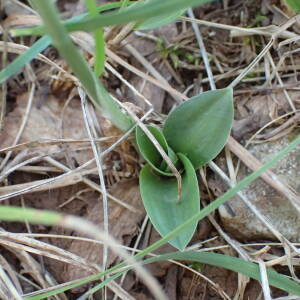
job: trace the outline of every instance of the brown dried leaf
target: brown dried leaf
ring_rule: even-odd
[[[56,139],[65,138],[82,140],[80,139],[87,139],[87,137],[79,101],[74,100],[66,107],[63,119],[63,123],[61,123],[62,117],[62,110],[65,103],[60,100],[50,95],[45,101],[41,101],[41,98],[36,96],[34,100],[26,126],[19,143],[24,143],[34,141],[40,141],[46,139]],[[29,95],[27,93],[17,97],[16,107],[5,118],[3,131],[0,134],[0,149],[12,146],[16,137],[25,114],[27,104]],[[70,145],[68,149],[72,150],[76,150],[76,152],[72,152],[72,157],[76,160],[78,164],[82,164],[93,157],[92,151],[88,150],[82,151],[78,151],[78,145]],[[40,149],[42,155],[43,154],[65,150],[59,146],[52,146],[50,147]]]
[[[121,200],[135,207],[138,212],[134,213],[112,202],[109,202],[109,230],[110,234],[124,245],[129,245],[132,239],[138,232],[138,225],[141,221],[144,215],[144,211],[140,197],[139,188],[136,180],[131,180],[113,185],[109,192]],[[102,246],[98,244],[93,244],[86,242],[74,240],[67,250],[79,255],[91,263],[95,263],[101,265],[102,261]],[[102,200],[98,198],[90,202],[85,217],[89,220],[99,225],[100,228],[103,228],[103,221]],[[66,265],[60,279],[64,282],[80,278],[91,274],[87,272],[87,271],[72,265]],[[112,251],[110,251],[109,260],[109,264],[113,263],[117,257]]]

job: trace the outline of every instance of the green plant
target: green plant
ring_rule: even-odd
[[[193,234],[198,222],[231,198],[237,192],[254,180],[300,143],[300,137],[294,141],[261,168],[246,178],[222,196],[204,208],[200,210],[200,195],[195,170],[214,158],[224,146],[230,130],[233,115],[232,100],[232,89],[226,89],[204,93],[189,100],[173,111],[168,117],[162,130],[153,126],[147,126],[146,134],[140,128],[136,128],[136,141],[140,151],[147,162],[140,175],[141,191],[146,209],[154,225],[164,237],[135,256],[139,260],[169,241],[178,249],[183,250]],[[90,8],[89,15],[84,15],[61,23],[56,10],[51,1],[30,0],[43,19],[44,25],[33,28],[18,29],[11,31],[17,35],[49,35],[43,37],[25,53],[0,73],[1,83],[50,45],[51,40],[70,66],[96,107],[121,130],[126,131],[136,126],[135,122],[123,112],[99,81],[98,77],[101,73],[104,64],[102,27],[133,22],[138,26],[148,28],[166,23],[180,15],[182,11],[192,5],[207,2],[206,0],[163,0],[141,1],[134,5],[129,1],[125,0],[96,8],[94,1],[87,1]],[[0,211],[0,220],[23,221],[48,225],[59,225],[86,233],[98,237],[94,234],[97,229],[86,224],[81,229],[77,218],[70,222],[70,218],[57,213],[12,207],[1,206]],[[260,280],[259,268],[255,263],[245,262],[241,259],[211,253],[178,252],[139,262],[146,263],[169,259],[181,259],[215,265],[243,273],[250,277]],[[96,66],[93,72],[79,53],[66,32],[81,30],[92,31],[99,41],[97,49],[102,51],[96,60]],[[91,292],[101,288],[107,283],[132,267],[126,261],[101,273],[84,278],[76,283],[70,284],[46,293],[42,292],[26,299],[41,299],[104,277],[108,274],[113,274],[94,288]],[[267,271],[270,284],[300,296],[300,289],[297,283],[273,271]],[[95,13],[112,8],[121,8],[115,11],[100,15]],[[169,162],[164,162],[160,149],[166,154]],[[174,177],[174,167],[182,181]],[[153,138],[158,144],[158,149],[152,144]]]
[[[195,170],[201,167],[214,158],[224,146],[230,133],[233,116],[232,88],[206,92],[187,101],[175,109],[167,118],[162,131],[152,126],[148,127],[176,167],[179,169],[183,178],[181,190],[179,190],[177,181],[155,147],[145,133],[138,127],[136,131],[136,140],[141,153],[147,162],[140,174],[140,186],[143,203],[153,225],[160,234],[164,236],[192,217],[195,212],[200,210],[200,196],[197,178]],[[183,232],[169,242],[178,249],[183,250],[192,237],[198,222],[194,222]]]
[[[182,168],[183,184],[181,188],[180,178],[176,177],[177,181],[172,178],[162,179],[162,177],[155,176],[148,166],[143,167],[140,178],[141,193],[145,207],[154,226],[164,236],[186,220],[199,210],[200,201],[199,190],[195,170],[214,158],[223,147],[229,134],[233,117],[232,100],[232,93],[230,89],[211,91],[189,100],[176,109],[168,118],[162,133],[157,129],[150,127],[156,138],[161,137],[159,144],[169,157],[170,161]],[[55,7],[49,2],[33,1],[34,5],[43,19],[46,29],[51,37],[54,44],[71,67],[97,108],[101,110],[104,116],[110,120],[119,128],[124,131],[128,130],[134,125],[133,120],[122,111],[100,83],[96,76],[100,70],[96,64],[96,73],[92,73],[86,62],[73,44],[64,27],[59,21]],[[171,167],[170,162],[160,161],[158,166],[160,154],[153,144],[138,130],[137,142],[142,153],[149,153],[143,156],[154,169],[166,177],[173,176],[167,168]],[[183,250],[191,238],[197,225],[195,222],[191,227],[170,242],[179,249]],[[94,17],[96,10],[91,1],[87,1]],[[94,30],[95,39],[102,38],[100,30]],[[163,190],[165,201],[158,201]],[[128,8],[129,13],[133,11],[138,4]],[[152,193],[159,186],[158,193]],[[122,9],[119,14],[123,13],[126,9]],[[179,201],[173,199],[180,197]],[[150,157],[155,157],[155,161]],[[89,14],[86,18],[90,18]]]
[[[200,60],[194,53],[191,53],[185,50],[186,49],[181,49],[180,44],[166,46],[163,39],[157,39],[157,50],[161,55],[163,59],[170,59],[174,68],[176,69],[178,68],[181,61],[182,60],[186,61],[186,62],[194,65],[198,65]]]

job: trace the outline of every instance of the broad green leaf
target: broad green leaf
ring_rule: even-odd
[[[185,9],[183,9],[170,14],[163,15],[156,17],[151,18],[141,23],[137,26],[137,29],[142,30],[148,30],[153,29],[157,27],[163,26],[167,24],[171,23],[178,19],[185,11]]]
[[[169,146],[176,152],[182,153],[188,157],[196,169],[213,159],[223,148],[229,136],[233,119],[233,97],[231,88],[226,88],[203,93],[198,96],[192,98],[178,107],[168,116],[163,129],[163,133]]]
[[[177,181],[175,178],[160,176],[147,164],[142,170],[140,174],[140,186],[141,194],[144,206],[151,221],[156,230],[163,236],[167,235],[177,227],[187,221],[200,210],[200,197],[198,183],[195,171],[190,161],[183,154],[177,153],[178,156],[184,167],[184,172],[182,176],[182,194],[180,202],[178,204],[178,190]],[[173,246],[182,251],[186,246],[192,237],[197,226],[197,221],[194,221],[175,237],[169,241]]]
[[[136,127],[136,139],[139,150],[144,159],[155,169],[159,168],[160,165],[162,161],[162,158],[160,154],[154,145],[148,137],[140,127]],[[166,141],[160,129],[154,126],[150,125],[146,127],[152,134],[156,139],[165,152],[167,152],[168,148],[168,146]]]
[[[139,150],[144,159],[148,162],[151,167],[161,174],[167,176],[173,176],[173,174],[169,172],[169,168],[168,170],[167,165],[163,160],[162,157],[154,145],[148,137],[140,127],[136,127],[136,139]],[[163,149],[169,156],[173,163],[176,163],[178,159],[174,152],[169,148],[164,136],[160,129],[154,126],[150,125],[146,127],[152,134]]]
[[[295,11],[297,13],[299,13],[300,11],[300,1],[298,0],[285,0],[285,1],[289,7]]]

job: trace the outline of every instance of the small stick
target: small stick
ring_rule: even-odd
[[[211,89],[214,90],[216,89],[216,86],[213,78],[213,74],[211,70],[207,53],[202,37],[202,35],[198,25],[194,22],[192,22],[192,26],[195,33],[196,38],[199,45],[199,46],[204,63],[207,74],[209,81]],[[196,19],[195,18],[195,17],[192,9],[190,7],[187,12],[190,18]]]
[[[104,231],[108,236],[109,232],[109,228],[108,207],[108,202],[107,191],[106,189],[104,175],[102,167],[102,161],[100,155],[101,151],[99,145],[98,146],[94,140],[95,136],[95,130],[93,130],[91,119],[88,108],[87,104],[86,95],[82,89],[78,87],[78,91],[81,101],[81,106],[83,114],[85,126],[88,134],[97,166],[101,189],[102,189],[102,193],[103,215],[103,223]],[[103,251],[103,257],[102,266],[103,270],[106,270],[107,263],[109,254],[108,251],[108,246],[104,244]]]

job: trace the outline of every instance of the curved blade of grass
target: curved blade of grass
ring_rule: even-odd
[[[242,259],[222,254],[205,252],[186,251],[188,252],[177,252],[169,253],[161,255],[151,258],[145,260],[140,263],[147,264],[164,261],[171,260],[179,260],[202,263],[222,268],[236,272],[247,276],[250,278],[257,280],[261,282],[261,278],[259,266],[252,262],[248,262]],[[292,294],[300,296],[300,287],[299,283],[290,279],[286,276],[279,273],[273,270],[267,270],[268,280],[270,285],[277,288]],[[95,293],[97,291],[104,287],[107,283],[112,280],[109,278],[107,282],[103,282],[93,288],[91,292]],[[114,275],[114,279],[116,279],[116,275],[120,276],[129,269],[121,272]]]
[[[244,261],[243,259],[215,253],[187,251],[189,252],[177,252],[169,253],[146,259],[139,263],[146,264],[170,260],[179,260],[202,263],[230,270],[247,276],[250,278],[261,281],[259,266],[255,263]],[[267,270],[268,280],[270,285],[292,294],[300,296],[300,285],[296,282],[281,274],[273,270]],[[27,300],[38,300],[53,296],[66,291],[72,288],[78,287],[84,283],[78,282],[78,283],[53,291],[35,296],[24,298]],[[110,277],[94,287],[84,294],[84,296],[93,294],[101,289],[111,281],[119,277],[130,269],[130,267]],[[85,277],[84,284],[87,283]]]
[[[47,36],[45,36],[41,38],[36,42],[26,51],[22,54],[20,55],[11,63],[4,69],[0,71],[0,84],[4,82],[9,78],[15,74],[28,63],[35,58],[35,57],[49,46],[51,42],[50,38]]]
[[[143,22],[142,22],[136,26],[136,29],[141,30],[149,30],[153,29],[157,27],[163,26],[173,22],[183,15],[186,10],[187,9],[182,9],[180,10],[175,12],[171,14],[168,13],[164,15],[156,17],[151,18]]]
[[[177,252],[165,254],[145,260],[145,263],[149,263],[163,261],[172,259],[175,260],[180,260],[203,263],[227,269],[235,272],[240,273],[256,280],[261,281],[260,270],[258,265],[254,263],[246,261],[242,259],[226,255],[216,253],[200,252],[189,251],[187,252]],[[270,286],[271,285],[292,294],[300,296],[300,285],[296,282],[283,275],[280,274],[272,270],[267,270],[267,273]]]
[[[25,300],[37,300],[44,299],[49,297],[54,296],[74,288],[76,288],[100,279],[106,275],[101,275],[104,273],[98,273],[98,274],[86,277],[81,280],[78,280],[78,282],[70,284],[69,285],[46,292],[41,293],[33,296],[27,296],[23,299]],[[127,271],[122,271],[111,276],[106,279],[99,284],[92,288],[87,292],[77,299],[77,300],[84,299],[88,299],[88,297],[84,297],[90,295],[91,295],[104,287],[110,282],[115,279],[116,279],[126,272]]]
[[[95,58],[94,71],[96,76],[99,77],[102,73],[104,71],[105,59],[105,46],[104,33],[102,28],[99,28],[94,30],[93,35],[94,33],[95,47]],[[96,16],[98,15],[98,11],[97,6],[95,0],[84,0],[86,1],[86,5],[88,9],[91,16]]]
[[[109,13],[95,17],[87,17],[80,21],[74,22],[71,24],[66,24],[66,28],[69,32],[74,31],[82,30],[87,31],[93,31],[98,28],[106,26],[115,25],[119,25],[134,22],[141,22],[153,17],[157,17],[163,15],[167,13],[171,14],[183,9],[186,9],[192,6],[203,4],[208,2],[212,0],[163,0],[165,1],[157,0],[153,0],[148,2],[138,2],[133,8],[123,9],[117,12]],[[42,26],[36,26],[38,27],[20,29],[11,31],[16,35],[41,35],[46,33],[46,29]],[[36,6],[36,0],[33,0]]]
[[[73,31],[80,30],[91,31],[95,28],[112,25],[119,25],[136,21],[143,21],[152,17],[157,17],[163,15],[167,13],[171,14],[183,9],[186,9],[192,6],[210,2],[211,0],[165,0],[164,1],[158,0],[154,0],[146,2],[140,2],[134,7],[122,10],[122,11],[105,15],[106,16],[90,17],[72,24],[66,25],[67,31]]]
[[[152,224],[161,236],[165,236],[179,226],[191,218],[196,212],[200,210],[200,196],[198,182],[196,174],[192,164],[184,154],[177,153],[178,156],[182,163],[184,168],[184,172],[182,176],[182,193],[180,201],[178,203],[178,185],[176,179],[164,176],[160,176],[156,173],[153,170],[149,164],[144,166],[140,173],[140,190],[144,206]],[[198,221],[194,220],[190,225],[185,227],[185,230],[181,232],[168,242],[181,251],[183,251],[188,243],[191,239],[196,229]]]
[[[52,1],[46,1],[32,0],[39,13],[40,14],[54,45],[71,68],[74,73],[78,78],[95,106],[101,111],[104,117],[108,119],[121,130],[125,132],[131,128],[134,123],[132,119],[122,111],[111,96],[99,81],[91,70],[84,58],[77,49],[59,19],[57,10]]]
[[[49,46],[51,45],[51,40],[49,36],[44,36],[32,45],[29,49],[19,56],[4,69],[0,71],[0,84],[2,83],[18,72],[21,69],[28,63],[34,59],[37,55],[43,51]],[[97,11],[98,13],[103,11],[112,9],[120,7],[121,2],[114,2],[97,7]],[[87,14],[83,14],[70,19],[65,22],[66,23],[74,22],[83,18],[87,16]]]
[[[25,209],[18,207],[0,205],[0,220],[7,221],[27,221],[31,223],[37,224],[50,225],[54,225],[54,224],[58,225],[62,223],[62,219],[63,219],[62,215],[55,212],[38,210],[34,209]]]

